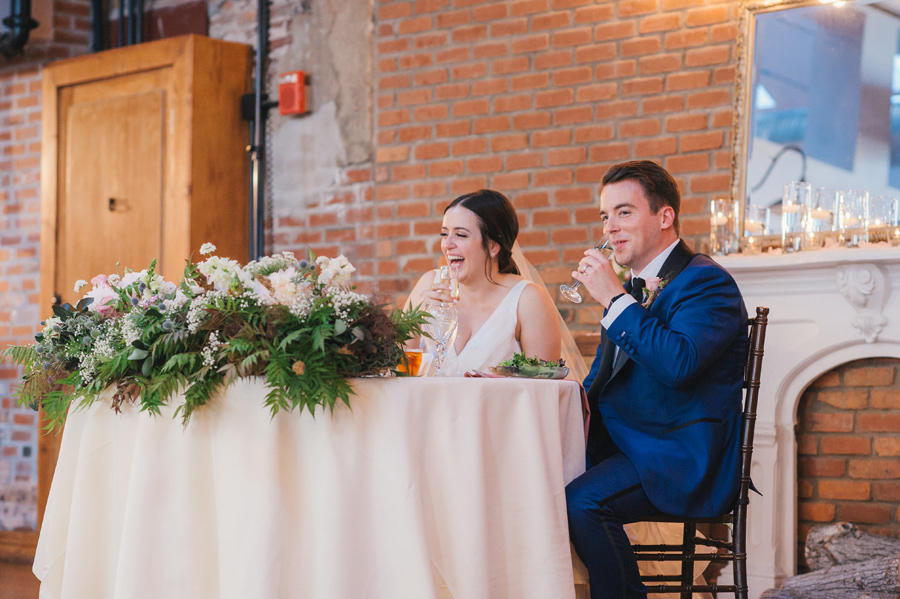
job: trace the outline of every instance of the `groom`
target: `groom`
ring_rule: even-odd
[[[591,599],[647,597],[623,524],[661,513],[693,517],[721,515],[729,510],[739,489],[739,436],[743,371],[746,358],[747,313],[737,286],[731,276],[706,255],[694,254],[679,237],[680,194],[671,174],[650,161],[634,161],[613,166],[602,179],[599,213],[619,265],[631,268],[632,279],[624,289],[608,260],[597,250],[588,250],[574,276],[607,311],[602,321],[601,345],[585,383],[592,415],[587,444],[587,471],[566,488],[570,535],[576,550],[590,573]]]

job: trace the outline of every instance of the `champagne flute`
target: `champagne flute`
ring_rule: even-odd
[[[432,303],[426,307],[431,317],[425,325],[426,331],[435,343],[435,348],[433,353],[435,362],[435,377],[446,377],[443,371],[444,361],[447,349],[455,340],[458,324],[458,312],[455,303]]]
[[[561,285],[559,289],[561,293],[565,298],[574,303],[580,303],[584,300],[577,290],[581,286],[581,281],[576,280],[570,285]],[[602,252],[609,248],[610,242],[608,238],[605,238],[593,246],[593,248]]]

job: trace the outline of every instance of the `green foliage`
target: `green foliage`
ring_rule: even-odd
[[[265,402],[272,412],[314,410],[320,405],[332,410],[338,401],[349,405],[352,388],[346,378],[393,371],[404,359],[402,344],[421,333],[427,315],[420,308],[387,311],[388,303],[368,300],[345,286],[353,268],[343,257],[336,259],[310,257],[311,262],[299,261],[287,253],[250,263],[242,268],[232,261],[214,257],[196,265],[189,261],[179,286],[168,282],[155,273],[155,262],[145,271],[97,277],[92,290],[77,304],[57,306],[33,345],[7,348],[2,356],[25,371],[15,396],[20,404],[43,408],[50,428],[62,426],[71,404],[90,405],[105,389],[113,388],[111,407],[118,411],[125,402],[138,404],[141,409],[157,415],[163,406],[180,397],[176,412],[186,423],[194,413],[239,377],[263,376],[270,387]]]

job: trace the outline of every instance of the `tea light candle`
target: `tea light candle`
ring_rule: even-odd
[[[845,227],[852,227],[856,225],[859,221],[859,219],[855,217],[847,215],[846,217],[845,215],[843,222]]]
[[[763,230],[763,223],[758,221],[752,220],[745,220],[745,228],[746,232],[751,233],[761,233]]]
[[[718,212],[715,216],[711,217],[711,224],[714,226],[721,226],[727,224],[728,218],[724,213]]]
[[[826,220],[831,218],[832,212],[821,207],[816,207],[810,214],[811,218],[818,220]]]
[[[800,209],[800,204],[784,204],[782,207],[782,213],[797,213]]]

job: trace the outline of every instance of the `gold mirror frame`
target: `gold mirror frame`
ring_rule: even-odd
[[[732,149],[731,176],[732,182],[731,199],[737,199],[740,207],[738,229],[743,238],[744,222],[746,210],[746,184],[748,165],[750,114],[752,98],[752,74],[757,15],[793,8],[822,5],[819,0],[743,0],[740,5],[739,34],[736,49],[738,59],[736,73],[734,113],[732,127]]]

